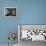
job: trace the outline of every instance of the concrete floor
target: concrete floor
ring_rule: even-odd
[[[0,44],[0,46],[8,46],[8,44]],[[14,44],[16,45],[9,45],[12,46],[18,46],[18,44]]]
[[[46,42],[44,41],[32,41],[30,40],[26,41],[22,40],[21,39],[20,44],[19,46],[46,46]]]
[[[27,40],[29,41],[21,40],[19,44],[15,44],[14,46],[46,46],[46,42],[44,41],[35,41]],[[8,44],[0,44],[0,46],[8,46]],[[10,44],[10,46],[11,46],[11,45]]]

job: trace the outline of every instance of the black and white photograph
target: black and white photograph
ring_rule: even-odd
[[[5,7],[4,10],[4,15],[7,16],[16,16],[16,7]]]

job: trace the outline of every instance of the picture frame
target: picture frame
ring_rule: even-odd
[[[16,7],[4,7],[4,16],[16,16],[17,14],[16,13],[17,11]]]
[[[31,41],[42,41],[46,41],[46,24],[19,24],[18,27],[18,39],[19,37],[18,41],[20,42],[20,41],[25,39],[26,38],[22,36],[26,36],[21,33],[22,30],[27,31],[28,29],[28,36],[30,36],[32,37],[27,37],[26,40],[30,39],[29,40],[31,39]],[[29,33],[33,32],[32,33],[32,34]],[[23,37],[22,39],[20,38]],[[31,35],[29,35],[29,34],[30,34]],[[36,36],[37,36],[37,37],[36,38]],[[36,40],[36,39],[37,39],[38,40]]]

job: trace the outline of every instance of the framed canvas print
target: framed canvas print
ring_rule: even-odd
[[[18,28],[18,33],[20,33],[19,37],[20,41],[25,39],[25,40],[38,41],[46,41],[46,25],[33,25],[29,24],[31,25],[23,24],[21,25],[19,25]],[[20,28],[20,29],[19,30],[19,28]]]
[[[4,10],[4,15],[7,16],[16,16],[16,7],[5,7]]]

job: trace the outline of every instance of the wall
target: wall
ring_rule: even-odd
[[[20,18],[21,22],[19,23],[24,24],[46,24],[46,20],[45,22],[46,18],[46,0],[25,0],[21,1],[20,8],[21,6],[21,20]]]
[[[0,44],[3,43],[8,43],[8,41],[7,37],[10,31],[11,33],[11,31],[14,32],[18,32],[17,29],[17,25],[20,24],[46,24],[46,0],[0,0]],[[12,8],[12,6],[17,8],[17,16],[15,17],[8,17],[4,16],[4,7],[8,7],[11,6]],[[17,43],[17,40],[16,41]]]
[[[13,17],[15,16],[9,17],[10,16],[6,17],[8,16],[4,16],[4,7],[16,7],[18,11],[18,7],[16,6],[18,6],[17,1],[13,0],[0,0],[0,44],[7,44],[9,42],[8,38],[8,34],[11,32],[16,32],[16,36],[18,34],[17,31],[18,33],[17,29],[17,25],[19,22],[19,15],[18,14],[20,13],[17,13],[17,16]],[[17,42],[18,37],[15,42],[17,43],[18,41]]]

